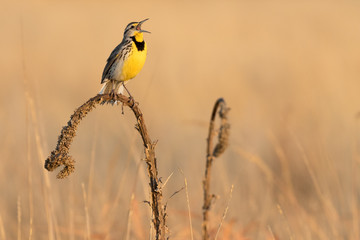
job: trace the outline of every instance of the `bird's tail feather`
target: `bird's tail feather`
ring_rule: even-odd
[[[102,88],[100,89],[99,94],[107,94],[111,93],[113,87],[111,86],[113,85],[111,81],[107,81],[109,82],[106,82],[102,84]]]

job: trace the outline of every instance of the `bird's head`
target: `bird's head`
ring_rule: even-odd
[[[148,33],[150,33],[151,32],[141,29],[142,24],[150,18],[148,18],[139,22],[133,22],[129,23],[125,29],[124,34],[124,38],[135,37],[137,41],[143,41],[143,32]]]

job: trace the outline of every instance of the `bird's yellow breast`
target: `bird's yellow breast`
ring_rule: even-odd
[[[128,58],[124,61],[121,75],[120,79],[122,79],[122,81],[126,81],[131,79],[135,77],[140,71],[142,69],[146,59],[147,51],[147,47],[145,42],[144,49],[141,51],[139,51],[136,46],[134,42],[132,42],[132,49],[130,53]]]

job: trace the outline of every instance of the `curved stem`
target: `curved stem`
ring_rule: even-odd
[[[230,109],[226,107],[226,104],[223,98],[219,98],[216,102],[213,109],[211,116],[207,141],[207,152],[206,161],[205,174],[203,182],[204,200],[203,206],[202,208],[203,212],[202,235],[203,240],[209,240],[209,212],[214,195],[210,193],[210,186],[212,165],[214,158],[220,156],[225,150],[228,144],[229,130],[230,126],[227,122],[227,113]],[[214,148],[214,144],[215,128],[215,121],[217,111],[221,119],[221,123],[218,138],[218,142]]]
[[[151,198],[150,205],[152,209],[153,217],[153,222],[156,233],[156,239],[165,239],[166,231],[166,223],[165,225],[166,216],[165,209],[162,204],[162,191],[158,175],[155,153],[156,142],[152,142],[147,130],[142,112],[133,98],[129,98],[120,94],[116,94],[112,96],[109,94],[102,94],[91,98],[86,102],[75,110],[67,124],[61,131],[56,147],[45,161],[45,168],[51,172],[63,164],[64,168],[57,174],[57,178],[65,178],[75,170],[74,164],[75,162],[73,158],[69,155],[70,147],[74,137],[75,137],[77,128],[83,118],[99,104],[108,103],[113,103],[114,101],[118,101],[131,108],[137,120],[136,128],[142,137],[149,178],[149,183],[151,190]]]

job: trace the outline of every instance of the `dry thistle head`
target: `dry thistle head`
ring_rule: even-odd
[[[230,124],[226,123],[221,125],[220,130],[218,137],[218,142],[214,150],[213,155],[216,157],[220,156],[226,149],[228,145],[228,141],[230,129]]]
[[[227,115],[230,109],[231,108],[227,108],[224,100],[220,99],[219,105],[220,109],[218,113],[221,120],[218,137],[218,142],[215,147],[213,152],[213,156],[216,157],[220,156],[226,149],[228,145],[228,142],[230,130],[230,125],[228,122]]]
[[[46,159],[45,164],[45,168],[50,171],[54,170],[61,165],[64,165],[64,168],[57,174],[57,178],[62,179],[66,177],[71,174],[75,169],[75,165],[74,167],[75,160],[70,156],[66,154],[62,154],[56,151],[56,150],[51,153],[51,155]]]

